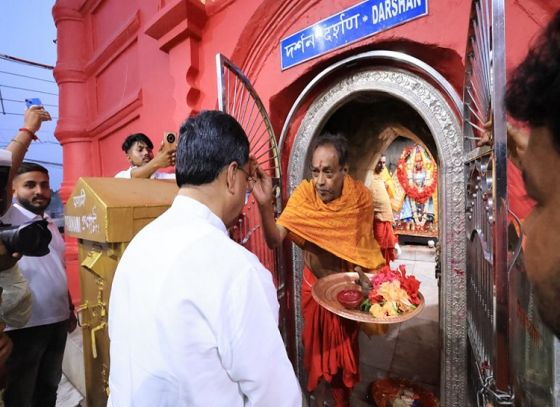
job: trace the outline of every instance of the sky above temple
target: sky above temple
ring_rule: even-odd
[[[22,125],[26,98],[40,98],[43,104],[53,118],[52,122],[44,123],[38,134],[40,141],[32,144],[26,156],[26,160],[38,162],[49,169],[52,189],[58,191],[62,178],[62,149],[54,135],[58,113],[58,88],[54,80],[52,70],[42,68],[22,63],[14,62],[4,59],[5,55],[52,66],[56,65],[56,30],[52,16],[52,10],[55,0],[26,0],[24,1],[3,1],[0,9],[0,148],[4,148]]]

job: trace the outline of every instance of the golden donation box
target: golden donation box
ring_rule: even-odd
[[[82,328],[87,402],[89,407],[106,406],[108,394],[109,358],[108,315],[108,304],[113,277],[118,263],[127,245],[140,230],[167,209],[171,204],[178,190],[174,181],[167,181],[143,179],[80,178],[76,184],[74,190],[65,207],[65,233],[78,239],[79,271],[81,288],[82,304],[77,308],[78,318]]]

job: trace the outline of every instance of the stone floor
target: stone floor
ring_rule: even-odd
[[[367,388],[374,379],[386,377],[398,377],[412,380],[439,395],[439,363],[440,359],[439,344],[439,309],[438,302],[439,292],[434,273],[434,250],[424,246],[402,246],[403,252],[394,265],[404,264],[408,272],[413,274],[421,283],[420,290],[425,299],[425,307],[420,315],[401,324],[391,325],[389,331],[384,335],[368,337],[365,333],[360,333],[360,357],[361,381],[352,392],[352,407],[363,407],[373,405],[366,400]],[[65,356],[64,371],[73,378],[74,384],[64,376],[59,387],[57,407],[86,407],[84,397],[78,389],[83,389],[84,385],[78,373],[83,371],[83,366],[76,366],[76,357]],[[67,354],[81,352],[81,334],[77,329],[68,339]]]

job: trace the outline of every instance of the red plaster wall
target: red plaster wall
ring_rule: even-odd
[[[216,107],[215,53],[220,52],[244,69],[270,111],[277,135],[292,103],[309,80],[330,64],[353,53],[374,49],[390,49],[407,52],[429,63],[444,75],[461,95],[464,55],[471,2],[460,0],[430,0],[429,15],[368,38],[284,71],[280,71],[279,41],[286,36],[356,3],[350,0],[262,0],[207,0],[205,5],[196,0],[57,0],[53,13],[58,32],[58,58],[55,74],[60,90],[60,109],[56,135],[63,147],[64,173],[61,195],[66,200],[79,176],[111,176],[128,165],[119,146],[128,133],[142,131],[159,144],[164,130],[176,130],[184,118],[197,111]],[[525,55],[527,43],[554,11],[556,0],[527,1],[506,0],[507,54],[508,67],[514,66]],[[68,240],[67,257],[70,285],[75,298],[79,298],[77,275],[77,252],[75,242]],[[282,156],[287,157],[290,146],[289,142]],[[292,136],[297,128],[294,124]]]

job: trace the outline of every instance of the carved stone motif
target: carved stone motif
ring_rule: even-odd
[[[320,131],[331,114],[358,93],[370,91],[381,92],[404,101],[414,108],[425,122],[434,138],[439,158],[439,214],[440,218],[439,241],[441,245],[440,259],[441,281],[440,325],[444,334],[441,339],[441,403],[447,406],[466,406],[466,331],[465,244],[465,213],[463,147],[460,126],[455,115],[440,92],[419,76],[398,68],[377,66],[368,69],[351,72],[326,88],[311,104],[302,122],[293,144],[288,166],[288,186],[290,194],[306,175],[307,153],[312,140]],[[302,252],[294,245],[293,250],[294,276],[294,307],[296,314],[297,355],[296,368],[300,378],[304,378],[303,351],[300,340],[303,325],[299,295],[301,287],[303,264]]]

